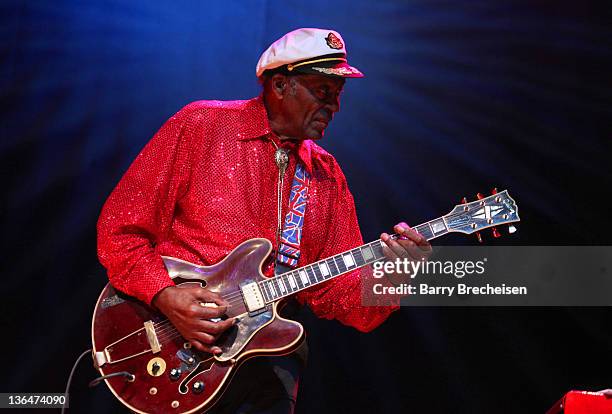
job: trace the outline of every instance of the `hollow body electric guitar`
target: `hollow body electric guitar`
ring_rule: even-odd
[[[211,266],[201,266],[170,257],[163,257],[168,272],[178,286],[196,283],[220,294],[230,303],[225,317],[238,318],[238,322],[221,336],[216,344],[223,350],[218,356],[194,350],[164,316],[142,302],[116,291],[109,285],[104,288],[95,307],[92,325],[93,361],[114,395],[132,411],[140,413],[194,413],[209,410],[222,394],[238,366],[247,359],[256,356],[287,354],[296,349],[304,338],[304,328],[297,322],[282,318],[278,313],[278,305],[281,300],[298,292],[384,258],[382,241],[378,240],[272,278],[265,278],[260,268],[271,252],[273,245],[266,239],[250,239],[239,245],[223,261]],[[413,228],[430,240],[450,232],[474,233],[482,229],[520,221],[516,202],[504,191],[475,201],[458,205],[448,214]]]

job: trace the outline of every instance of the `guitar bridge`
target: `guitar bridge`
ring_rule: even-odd
[[[157,353],[161,351],[161,346],[158,339],[157,335],[155,331],[154,325],[152,321],[148,321],[144,323],[144,326],[148,341],[150,345],[153,354]]]

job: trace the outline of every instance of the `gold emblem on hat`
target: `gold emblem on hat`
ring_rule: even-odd
[[[357,72],[351,69],[345,67],[333,68],[312,67],[312,69],[325,74],[330,75],[335,75],[339,76],[356,74]]]
[[[343,44],[342,42],[334,33],[330,32],[326,38],[326,42],[329,47],[333,49],[337,49],[338,50],[343,48]]]

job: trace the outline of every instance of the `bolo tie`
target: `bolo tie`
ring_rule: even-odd
[[[282,229],[282,205],[283,199],[284,179],[285,173],[289,163],[289,152],[287,149],[281,148],[272,140],[270,140],[276,150],[274,156],[275,162],[278,168],[277,193],[277,224],[275,252],[274,257],[276,257],[276,250],[279,248]]]

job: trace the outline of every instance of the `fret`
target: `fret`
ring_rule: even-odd
[[[285,287],[287,291],[287,292],[292,293],[293,291],[291,288],[289,281],[289,274],[287,273],[283,275],[282,274],[281,278]]]
[[[365,260],[362,250],[361,246],[360,248],[355,249],[351,251],[353,257],[356,265],[356,267],[361,267],[367,264],[367,260]],[[368,250],[369,252],[369,247]]]
[[[294,292],[294,290],[291,285],[290,280],[290,273],[287,273],[280,276],[279,279],[281,282],[284,289],[283,295],[285,295],[290,294]]]
[[[433,238],[434,234],[430,224],[429,225],[429,222],[417,226],[414,228],[418,233],[422,235],[428,240],[432,238]]]
[[[267,302],[271,301],[272,298],[270,294],[268,286],[267,287],[268,282],[269,281],[265,280],[259,285],[263,288],[262,289],[264,296],[265,301]]]
[[[347,270],[344,260],[340,256],[336,255],[338,256],[334,256],[334,258],[339,258],[336,260],[336,264],[340,274],[345,273]]]
[[[277,284],[279,287],[281,294],[284,294],[286,292],[286,288],[282,280],[282,276],[275,279],[277,280]]]
[[[368,244],[365,245],[358,249],[359,251],[362,255],[365,262],[368,262],[374,259],[375,256],[373,251],[370,245]]]
[[[285,285],[289,293],[293,293],[294,290],[291,283],[290,277],[290,273],[286,274],[284,279]]]
[[[374,254],[374,259],[378,260],[384,258],[384,253],[382,244],[383,242],[379,240],[374,242],[370,245]]]
[[[273,286],[273,282],[272,280],[268,280],[267,283],[268,288],[271,294],[271,297],[273,300],[277,298],[278,296]]]
[[[279,295],[276,293],[276,289],[274,289],[274,279],[271,279],[266,281],[270,290],[271,294],[273,300],[277,298],[278,298]]]
[[[323,278],[324,279],[325,279],[330,275],[330,271],[325,261],[318,263],[318,268],[320,271]]]
[[[355,259],[352,254],[350,250],[349,252],[342,255],[342,259],[344,263],[346,268],[349,269],[353,267],[355,267]]]
[[[280,297],[284,296],[283,292],[280,287],[278,283],[278,281],[279,279],[275,277],[274,280],[276,282],[272,283],[272,285],[274,287],[276,294],[277,298],[282,298]]]
[[[296,270],[292,272],[293,278],[297,286],[296,290],[300,290],[304,288],[304,285],[302,280],[299,274],[299,272],[300,271]]]
[[[324,280],[317,265],[316,264],[308,267],[306,270],[310,280],[311,284],[314,284],[320,281]]]
[[[293,272],[292,272],[288,274],[287,278],[289,282],[289,286],[290,286],[292,292],[298,289],[297,283]]]
[[[307,274],[305,270],[300,270],[298,271],[299,279],[302,282],[303,286],[306,286],[310,284],[310,281]]]
[[[332,256],[330,259],[325,260],[325,262],[327,265],[330,272],[330,276],[328,277],[336,276],[341,273],[337,267],[333,258]]]
[[[448,232],[447,227],[445,223],[443,218],[438,218],[440,219],[433,220],[429,223],[431,227],[433,235],[434,236],[436,236],[444,234]]]

